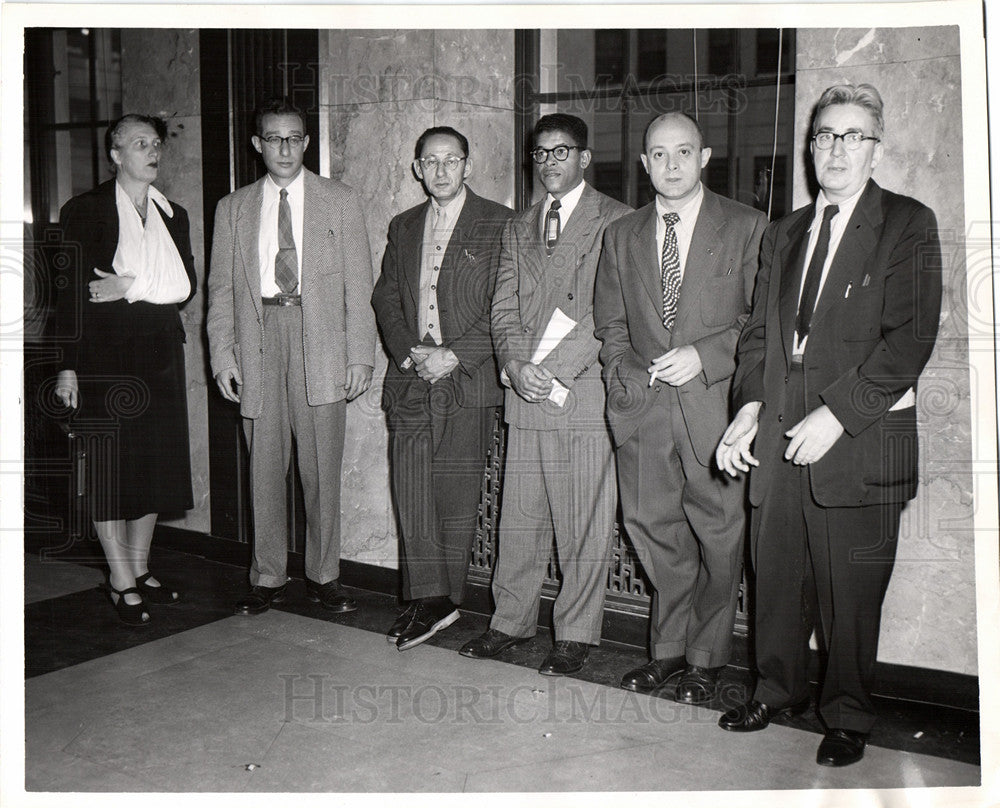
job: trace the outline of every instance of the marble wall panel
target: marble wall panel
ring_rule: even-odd
[[[797,32],[796,139],[801,145],[794,167],[794,206],[811,203],[815,189],[807,145],[813,105],[828,85],[869,82],[879,89],[885,103],[885,154],[873,177],[884,187],[919,199],[936,211],[942,239],[945,295],[937,344],[920,382],[918,405],[921,464],[918,497],[906,507],[901,527],[897,566],[885,600],[879,657],[882,661],[975,674],[977,670],[973,549],[974,480],[972,475],[969,349],[966,273],[962,236],[966,231],[964,208],[961,83],[957,28],[944,27],[916,29],[801,29]]]
[[[159,115],[165,117],[200,115],[200,94],[199,35],[197,29],[122,29],[122,55],[123,111]]]
[[[434,71],[434,32],[430,30],[347,30],[325,30],[320,32],[321,90],[321,103],[330,105],[382,103],[432,97],[438,84]]]
[[[439,86],[436,97],[458,102],[511,110],[514,105],[514,34],[512,30],[439,30],[434,32],[434,67]]]

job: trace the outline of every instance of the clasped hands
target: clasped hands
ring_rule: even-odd
[[[433,384],[450,374],[459,364],[458,358],[451,349],[441,346],[416,345],[410,349],[409,356],[419,377],[428,383]]]
[[[520,360],[510,360],[505,367],[506,372],[512,387],[519,396],[531,403],[538,403],[547,400],[552,391],[555,380],[554,374],[542,365]]]
[[[809,465],[821,460],[845,430],[842,425],[827,405],[821,405],[784,433],[789,442],[784,454],[784,459],[800,466]],[[716,461],[718,468],[735,478],[742,472],[748,472],[751,466],[758,466],[759,462],[751,452],[750,447],[758,429],[761,401],[745,404],[727,428],[716,451]]]

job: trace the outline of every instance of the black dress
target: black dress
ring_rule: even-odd
[[[91,519],[101,521],[138,518],[150,513],[178,514],[193,507],[191,482],[183,344],[185,335],[177,304],[117,301],[106,303],[91,303],[87,284],[97,278],[94,267],[113,274],[112,262],[117,249],[119,228],[114,179],[68,201],[60,213],[62,244],[56,266],[56,335],[63,348],[63,368],[77,371],[81,402],[74,419],[74,430],[85,439],[87,449],[86,484]],[[190,282],[188,301],[195,291],[196,283],[187,212],[171,201],[174,217],[159,213],[181,257]]]

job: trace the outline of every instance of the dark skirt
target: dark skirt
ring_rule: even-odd
[[[184,336],[175,306],[140,305],[153,316],[145,321],[154,328],[129,328],[128,341],[103,340],[87,346],[91,361],[84,362],[78,372],[80,388],[80,408],[74,420],[74,431],[83,438],[87,453],[86,484],[91,518],[97,521],[136,519],[150,513],[178,515],[193,507],[183,343]]]

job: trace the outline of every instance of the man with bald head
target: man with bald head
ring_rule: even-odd
[[[720,674],[729,660],[745,523],[743,486],[723,477],[712,465],[714,451],[728,423],[728,402],[737,340],[750,309],[760,241],[767,219],[761,212],[713,193],[699,179],[711,156],[698,122],[682,112],[660,114],[646,128],[642,161],[656,191],[655,201],[607,226],[596,282],[595,322],[607,395],[607,414],[616,445],[620,495],[625,527],[653,589],[650,638],[651,661],[623,676],[622,688],[647,693],[671,683],[678,702],[708,704],[715,697]]]

